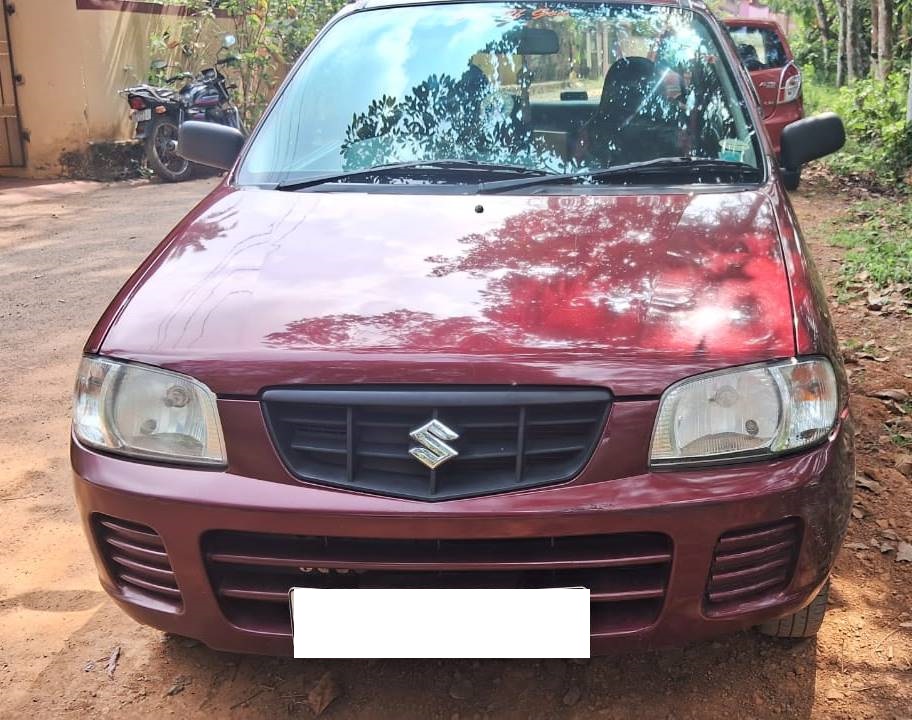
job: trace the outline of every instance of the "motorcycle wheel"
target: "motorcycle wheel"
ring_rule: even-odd
[[[164,182],[179,182],[189,179],[192,173],[192,167],[189,161],[179,156],[176,151],[176,144],[178,140],[178,126],[173,119],[166,117],[159,117],[152,120],[147,130],[145,145],[145,151],[148,163],[151,168]]]

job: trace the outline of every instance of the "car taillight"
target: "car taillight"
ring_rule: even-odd
[[[144,100],[139,97],[134,96],[129,98],[129,105],[132,109],[137,110],[141,110],[145,108],[146,104]]]
[[[801,94],[802,84],[802,78],[800,70],[794,64],[790,64],[783,70],[779,92],[779,103],[785,103],[792,102],[798,99]]]

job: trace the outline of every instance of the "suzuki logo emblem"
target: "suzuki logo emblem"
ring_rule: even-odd
[[[410,433],[410,437],[420,445],[412,448],[408,451],[412,456],[429,468],[433,470],[458,455],[458,451],[446,443],[458,439],[459,435],[438,420],[434,419]]]

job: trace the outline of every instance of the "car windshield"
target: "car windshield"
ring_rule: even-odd
[[[288,187],[323,177],[339,183],[337,175],[396,165],[372,176],[359,176],[356,182],[452,184],[504,178],[505,174],[581,173],[667,158],[698,158],[757,169],[761,155],[745,104],[710,26],[697,12],[668,6],[598,3],[507,3],[483,2],[390,7],[352,12],[329,28],[288,83],[253,140],[239,171],[238,183]],[[705,172],[688,181],[714,182]],[[677,163],[675,172],[686,174],[687,164]]]
[[[729,30],[744,65],[750,71],[754,71],[781,68],[788,64],[789,60],[783,44],[778,34],[774,29],[767,27],[741,26],[729,26]]]

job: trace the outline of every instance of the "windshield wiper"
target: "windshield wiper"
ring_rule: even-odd
[[[487,163],[482,161],[441,159],[430,161],[421,161],[387,164],[347,172],[330,174],[277,184],[273,189],[281,191],[295,191],[326,184],[330,184],[371,177],[394,176],[401,171],[442,171],[453,170],[484,171],[505,173],[522,174],[526,180],[537,179],[550,175],[545,171],[520,165],[509,164]]]
[[[742,162],[703,158],[681,157],[667,157],[615,166],[597,170],[583,170],[578,172],[563,174],[547,174],[543,176],[511,179],[481,183],[477,190],[480,194],[501,192],[516,189],[554,184],[569,184],[589,181],[598,182],[603,181],[622,180],[653,175],[671,175],[691,178],[714,173],[718,175],[733,176],[740,179],[759,176],[760,169]]]

